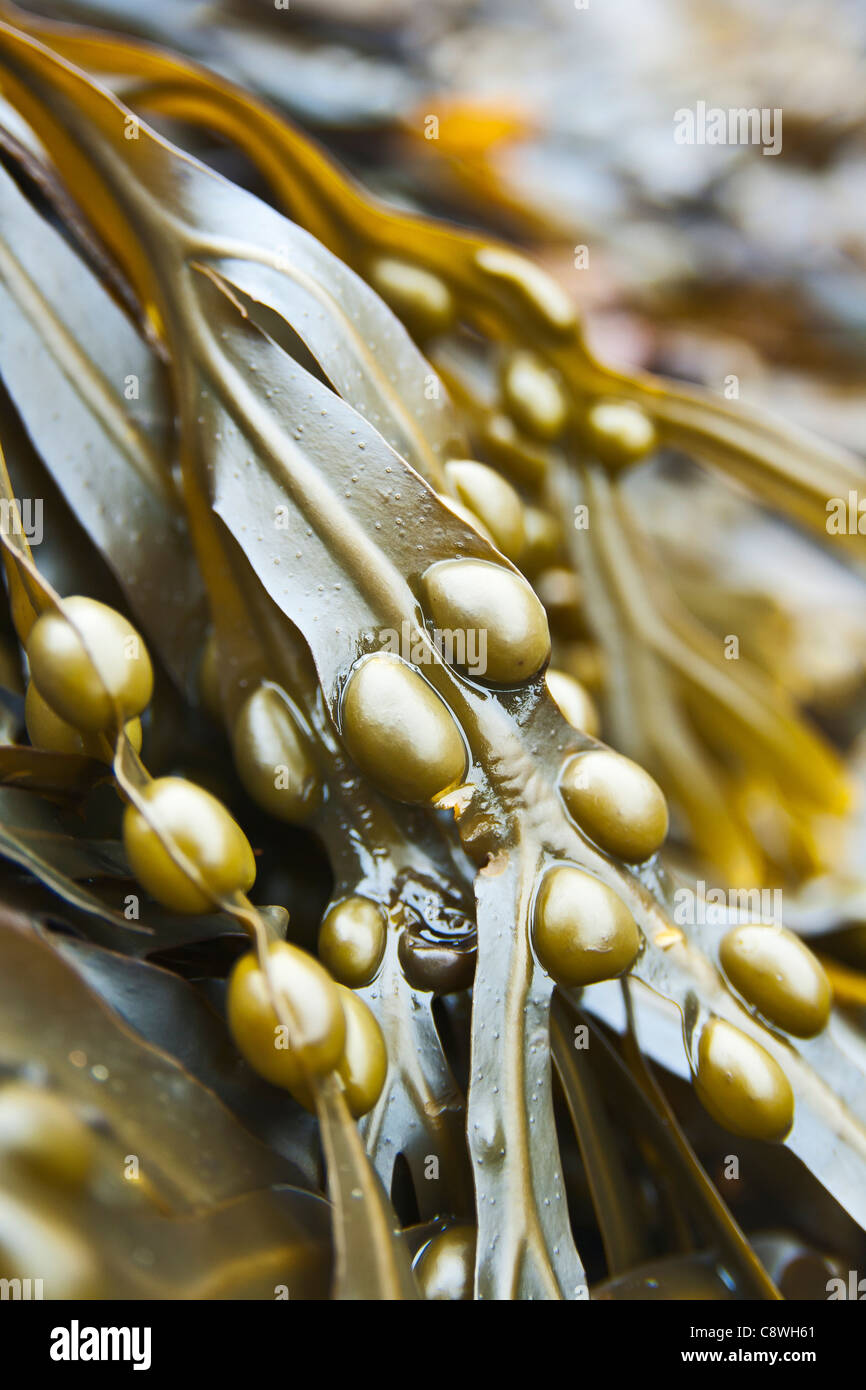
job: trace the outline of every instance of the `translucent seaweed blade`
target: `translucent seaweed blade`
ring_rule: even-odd
[[[0,371],[29,435],[79,521],[112,568],[145,629],[175,678],[188,685],[202,617],[202,594],[179,507],[170,485],[171,409],[161,368],[122,312],[62,237],[36,213],[4,169],[0,169]]]
[[[585,1272],[572,1240],[553,1117],[547,1020],[553,984],[535,965],[529,940],[528,910],[535,865],[520,862],[520,855],[494,861],[477,879],[478,964],[474,989],[471,1070],[467,1123],[476,1186],[478,1225],[477,1299],[581,1299],[589,1298]]]
[[[72,836],[59,831],[43,813],[43,804],[28,799],[22,804],[16,800],[23,792],[0,791],[0,856],[26,870],[65,902],[124,931],[149,934],[148,927],[128,920],[121,913],[110,908],[78,880],[104,873],[108,867],[104,856]]]
[[[605,1251],[608,1276],[613,1277],[642,1262],[652,1253],[647,1230],[627,1178],[611,1124],[606,1114],[597,1082],[588,1065],[584,1048],[578,1048],[571,1014],[557,993],[552,1004],[550,1023],[551,1053],[578,1142]]]
[[[333,1297],[338,1300],[417,1300],[419,1296],[412,1271],[407,1248],[402,1242],[393,1211],[365,1154],[363,1144],[349,1112],[339,1084],[332,1076],[320,1083],[317,1110],[327,1162],[329,1194],[333,1210],[336,1267]]]
[[[16,86],[13,94],[66,175],[101,193],[101,201],[88,209],[105,241],[126,270],[144,303],[158,302],[157,318],[166,323],[172,312],[171,298],[161,297],[144,248],[186,226],[184,256],[225,262],[227,280],[290,324],[339,390],[425,475],[441,482],[441,464],[466,450],[446,394],[400,322],[363,280],[306,232],[257,198],[238,188],[162,140],[105,91],[37,43],[0,24],[0,47],[5,49]],[[123,137],[130,121],[135,122],[136,139]],[[136,237],[123,230],[126,217],[135,225]],[[61,112],[69,122],[68,130],[57,118]],[[76,131],[77,143],[71,146],[69,131]]]
[[[374,983],[360,992],[381,1023],[389,1058],[389,1074],[379,1102],[359,1124],[373,1165],[386,1188],[392,1184],[396,1160],[401,1154],[408,1166],[421,1218],[429,1220],[445,1211],[458,1216],[468,1216],[473,1206],[472,1180],[466,1151],[464,1102],[444,1054],[431,1011],[431,996],[411,989],[399,962],[395,926],[391,924],[382,968]]]

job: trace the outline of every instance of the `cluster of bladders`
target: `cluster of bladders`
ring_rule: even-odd
[[[512,454],[517,473],[537,471],[531,454],[521,458],[520,434],[545,446],[557,442],[571,424],[577,431],[589,454],[616,472],[642,460],[657,446],[656,430],[648,414],[631,401],[610,397],[589,398],[575,419],[556,373],[533,351],[520,348],[507,354],[501,372],[501,410],[488,418],[483,433],[496,454]],[[453,293],[440,277],[425,268],[388,257],[378,257],[360,271],[422,345],[455,329],[459,317]],[[543,333],[558,335],[575,328],[575,314],[571,302],[539,268],[515,253],[492,247],[477,252],[476,264],[512,291]]]
[[[266,971],[255,950],[244,955],[234,966],[228,989],[228,1022],[241,1054],[260,1075],[291,1092],[306,1108],[315,1109],[314,1081],[334,1071],[340,1076],[348,1106],[357,1117],[374,1106],[384,1084],[387,1062],[383,1037],[373,1014],[352,989],[334,980],[317,960],[286,941],[271,941]],[[119,612],[99,602],[78,596],[64,600],[61,611],[47,609],[35,620],[26,641],[30,678],[25,704],[27,728],[33,745],[54,751],[77,752],[111,761],[120,717],[133,749],[141,748],[141,717],[154,688],[152,667],[143,639]],[[144,888],[169,911],[192,914],[212,911],[252,889],[256,873],[254,853],[241,827],[214,795],[182,778],[169,776],[148,780],[141,794],[146,811],[128,803],[123,814],[123,842],[131,869]],[[177,856],[193,864],[199,882],[192,881]],[[342,956],[339,925],[334,934],[336,959]],[[243,730],[251,723],[248,709],[238,716]]]
[[[505,355],[500,374],[500,400],[489,409],[473,399],[469,408],[473,428],[497,467],[474,460],[451,460],[444,468],[449,494],[440,493],[440,500],[488,540],[528,578],[542,602],[557,641],[556,664],[546,671],[547,688],[567,720],[582,731],[598,737],[601,722],[587,686],[603,683],[604,659],[587,626],[581,581],[565,551],[563,527],[549,507],[526,501],[511,480],[537,493],[547,473],[548,457],[537,449],[555,444],[571,429],[582,450],[616,475],[641,462],[659,446],[656,429],[647,413],[631,401],[589,396],[577,412],[570,406],[558,375],[536,353],[520,348]],[[456,397],[469,399],[469,387],[452,376],[444,362],[439,368]],[[409,325],[416,323],[406,298],[388,301]],[[407,285],[412,279],[408,272],[421,269],[404,265]],[[488,669],[489,680],[498,680]]]
[[[254,950],[238,960],[228,984],[228,1022],[237,1047],[255,1071],[314,1109],[313,1080],[337,1071],[356,1117],[373,1108],[384,1086],[388,1063],[378,1022],[354,991],[373,981],[383,959],[387,921],[379,903],[352,896],[332,905],[320,926],[320,962],[286,941],[270,941],[267,972]],[[153,674],[144,641],[122,614],[89,598],[73,597],[39,615],[26,640],[30,677],[25,720],[34,746],[111,759],[120,715],[133,749],[141,746],[140,716],[151,697]],[[386,794],[404,802],[429,805],[464,783],[468,772],[467,742],[450,707],[417,669],[394,653],[374,652],[359,657],[345,684],[339,718],[342,741],[359,769]],[[141,794],[146,811],[127,803],[122,837],[131,868],[145,889],[168,910],[193,914],[212,910],[253,888],[255,860],[245,833],[217,798],[182,777],[148,780]],[[551,655],[546,609],[523,576],[493,561],[463,558],[436,562],[421,579],[427,615],[443,630],[482,629],[487,633],[486,682],[511,688],[538,676]],[[613,889],[583,868],[563,861],[545,869],[534,895],[532,939],[538,961],[558,985],[577,988],[628,973],[641,951],[641,932],[629,909]],[[563,806],[581,833],[598,848],[628,865],[641,865],[659,850],[669,827],[665,795],[639,765],[602,745],[568,755],[558,782]],[[731,929],[721,942],[720,963],[733,989],[769,1023],[799,1037],[814,1036],[827,1024],[831,990],[820,964],[796,936],[779,927],[744,925]],[[696,1087],[704,1106],[727,1130],[766,1140],[782,1140],[793,1124],[793,1089],[778,1062],[745,1032],[716,1016],[703,1027],[696,1050]],[[233,744],[241,778],[257,803],[286,819],[302,819],[316,801],[314,763],[280,688],[266,683],[249,695],[235,720]],[[508,519],[488,483],[509,486],[484,464],[466,461],[447,466],[462,505],[502,542]],[[548,688],[567,720],[585,731],[591,707],[581,686],[563,673],[547,671]],[[289,767],[290,797],[274,789],[274,768]],[[172,850],[195,866],[199,882],[193,882]],[[637,433],[635,421],[615,426]]]
[[[254,1069],[310,1107],[310,1078],[338,1071],[354,1116],[373,1107],[385,1081],[386,1055],[378,1023],[353,991],[373,982],[384,953],[386,920],[379,903],[353,896],[329,908],[320,932],[321,964],[286,941],[271,942],[267,978],[254,951],[240,959],[228,984],[228,1021],[240,1051]],[[139,717],[152,695],[153,675],[144,640],[120,613],[90,598],[69,598],[60,612],[42,612],[25,641],[31,675],[25,705],[26,726],[34,746],[111,760],[118,709],[135,752],[143,741]],[[355,764],[383,792],[402,802],[432,803],[467,780],[467,744],[451,709],[420,672],[396,654],[381,652],[360,657],[342,690],[341,735]],[[251,889],[257,869],[246,834],[217,798],[181,777],[160,777],[145,786],[146,816],[132,804],[124,809],[124,846],[134,874],[159,903],[176,912],[201,913]],[[486,632],[487,662],[482,680],[507,688],[537,677],[550,657],[549,614],[524,576],[488,560],[454,559],[431,564],[421,583],[426,614],[440,630]],[[641,932],[625,903],[607,884],[574,865],[559,863],[546,871],[536,891],[531,940],[542,966],[563,987],[579,987],[626,974],[641,951]],[[589,842],[630,866],[646,862],[667,836],[667,801],[652,777],[628,758],[601,746],[569,756],[558,781],[564,807]],[[735,991],[771,1024],[799,1037],[814,1037],[826,1023],[832,999],[823,967],[796,936],[772,926],[739,926],[721,941],[720,963]],[[785,1137],[795,1116],[791,1086],[774,1057],[740,1029],[717,1017],[704,1026],[696,1051],[696,1087],[706,1108],[726,1129],[771,1141]],[[254,801],[280,819],[303,821],[317,804],[316,767],[284,694],[267,681],[249,695],[236,717],[232,738],[239,775]],[[549,514],[528,506],[499,472],[476,460],[452,460],[444,468],[452,494],[441,498],[510,559],[532,570],[532,552],[545,553]],[[553,375],[530,353],[513,353],[503,375],[503,395],[513,421],[536,439],[554,439],[563,431],[566,403]],[[626,467],[653,449],[656,434],[646,414],[632,403],[601,399],[589,403],[580,427],[594,455],[612,467]],[[591,735],[599,729],[591,695],[565,671],[547,670],[545,684],[567,722]],[[293,1023],[287,1039],[274,1006],[274,989],[284,1000]],[[196,866],[200,884],[194,883],[169,849],[173,845]],[[288,785],[275,786],[276,766],[288,768]]]
[[[384,790],[405,801],[434,801],[463,782],[467,772],[465,744],[453,713],[420,673],[391,653],[363,657],[349,678],[343,698],[343,739],[359,767]],[[545,872],[536,890],[532,929],[533,945],[542,967],[562,987],[581,987],[628,973],[641,951],[641,933],[629,909],[612,888],[578,866],[560,862]],[[544,609],[524,579],[490,562],[457,559],[436,564],[425,575],[423,585],[430,614],[439,626],[484,626],[488,633],[488,680],[511,685],[537,674],[549,651]],[[660,848],[669,827],[665,798],[654,780],[633,761],[605,747],[573,753],[562,767],[558,788],[565,808],[582,834],[606,853],[634,866],[647,860]],[[797,1036],[810,1037],[824,1028],[831,1006],[830,988],[820,964],[794,934],[773,926],[739,926],[728,932],[721,943],[721,963],[733,988],[771,1023]],[[784,1139],[793,1121],[793,1093],[784,1072],[772,1056],[744,1032],[719,1017],[705,1026],[698,1045],[696,1084],[703,1104],[722,1125],[738,1133],[770,1140]]]
[[[460,502],[460,512],[516,564],[532,575],[536,592],[545,600],[534,609],[506,591],[512,576],[500,570],[476,600],[474,590],[480,562],[458,561],[434,567],[426,588],[434,621],[489,623],[489,644],[502,658],[487,665],[489,681],[511,683],[535,673],[520,668],[518,653],[543,647],[544,608],[552,619],[569,615],[556,610],[575,606],[573,573],[556,567],[559,523],[543,509],[524,505],[515,489],[496,470],[478,462],[448,463],[446,472]],[[561,438],[570,423],[588,454],[615,474],[645,459],[659,444],[650,415],[629,400],[589,398],[575,419],[556,374],[533,352],[518,349],[505,357],[501,373],[502,413],[486,420],[480,432],[498,459],[520,476],[535,471],[520,437],[548,446]],[[631,913],[613,889],[579,867],[563,863],[546,871],[535,894],[533,944],[540,963],[559,985],[579,987],[627,973],[641,950],[641,933]],[[582,833],[604,851],[630,865],[646,862],[662,844],[669,826],[665,798],[655,781],[633,761],[601,747],[569,757],[562,770],[558,788],[566,809]],[[770,1024],[802,1039],[817,1035],[828,1022],[832,999],[828,978],[814,955],[793,933],[774,925],[742,925],[729,930],[720,943],[719,962],[733,990]],[[781,1141],[793,1126],[794,1104],[792,1088],[779,1063],[751,1037],[724,1019],[712,1018],[703,1028],[697,1045],[695,1086],[707,1111],[728,1130],[754,1138]],[[437,276],[420,267],[386,258],[372,265],[369,280],[421,342],[450,330],[457,319],[450,288]],[[599,722],[590,696],[582,685],[564,672],[547,669],[547,687],[567,722],[595,737]],[[443,704],[439,714],[443,774],[459,762],[458,735]],[[520,286],[537,309],[545,307],[534,282]],[[515,257],[509,274],[535,270]],[[428,691],[416,703],[425,709],[439,698]],[[376,780],[376,754],[370,754],[365,769]]]

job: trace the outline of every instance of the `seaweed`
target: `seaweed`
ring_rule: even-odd
[[[150,1099],[148,1192],[174,1210],[195,1199],[186,1266],[156,1273],[184,1296],[260,1296],[269,1279],[316,1298],[327,1267],[333,1298],[411,1299],[435,1284],[429,1252],[455,1235],[477,1299],[618,1297],[651,1267],[665,1288],[704,1281],[722,1298],[710,1251],[742,1297],[778,1298],[780,1292],[697,1156],[646,1059],[659,1050],[643,985],[674,1006],[683,1064],[710,1115],[750,1143],[786,1146],[861,1226],[866,1152],[862,1048],[821,1002],[796,1034],[782,1027],[748,971],[735,982],[713,924],[677,921],[678,877],[661,848],[668,815],[653,779],[574,722],[548,663],[585,626],[608,662],[603,721],[610,745],[645,762],[670,796],[685,850],[732,885],[763,883],[771,860],[735,804],[742,770],[765,779],[778,806],[809,819],[849,812],[850,784],[842,757],[766,674],[741,662],[733,675],[707,633],[670,592],[628,512],[622,479],[658,449],[684,450],[827,542],[825,499],[863,482],[856,459],[696,390],[603,367],[587,351],[573,307],[556,284],[512,247],[377,205],[262,101],[181,58],[143,44],[18,17],[0,28],[3,91],[43,144],[50,216],[26,194],[40,161],[6,144],[18,181],[0,169],[1,370],[13,412],[75,521],[67,530],[117,586],[110,601],[144,629],[159,677],[151,714],[104,677],[61,553],[52,584],[27,540],[10,475],[3,468],[3,549],[11,619],[38,695],[50,704],[33,634],[47,618],[66,625],[93,670],[108,713],[82,755],[9,744],[0,751],[3,798],[53,796],[114,827],[107,838],[5,805],[0,853],[35,881],[8,950],[45,958],[24,995],[4,1023],[3,1061],[16,1074],[27,1065],[24,1019],[52,970],[85,1018],[109,1016],[116,1031],[172,1039],[178,1108],[200,1088],[212,1104],[183,1150],[174,1147],[169,1085],[133,1072]],[[202,752],[219,740],[227,800],[264,855],[302,829],[324,843],[332,871],[324,915],[360,901],[385,934],[367,978],[346,980],[376,1019],[388,1058],[382,1093],[355,1125],[344,1061],[318,1074],[303,1046],[303,999],[283,986],[276,962],[295,949],[295,902],[258,902],[249,875],[224,883],[201,846],[160,819],[153,780],[129,730],[129,715],[145,714],[145,744],[168,719],[169,768],[181,760],[186,728]],[[191,942],[240,950],[248,937],[273,1018],[293,1042],[303,1081],[278,1090],[264,1065],[245,1104],[231,1066],[258,1068],[237,1026],[232,972],[224,1024],[224,958],[205,987],[166,969]],[[256,163],[289,218],[148,127],[138,110],[168,114],[226,135]],[[635,1197],[602,1096],[610,1089],[633,1131],[658,1210],[675,1210],[662,1250]],[[627,1023],[617,1043],[583,1021],[599,983],[622,975]],[[580,1189],[566,1163],[574,1141],[608,1276],[595,1281],[581,1252]],[[140,918],[124,918],[96,880],[134,878],[145,886]],[[484,632],[487,667],[442,649],[441,629]],[[34,1058],[73,1109],[90,1102],[52,1053]],[[75,1047],[110,1074],[122,1065],[104,1033]],[[185,1018],[217,1060],[205,1067],[174,1037]],[[128,1149],[140,1138],[119,1101],[111,1116]],[[278,1186],[287,1164],[312,1191],[296,1199]],[[100,801],[114,787],[125,806],[122,832]],[[257,1243],[275,1208],[286,1244]],[[122,76],[122,100],[82,69]],[[124,1296],[141,1297],[142,1275],[123,1267]],[[119,1247],[101,1234],[97,1258],[116,1268]],[[24,1185],[22,1224],[44,1200]],[[133,977],[151,1004],[129,1014]],[[203,1252],[219,1251],[217,1270],[203,1282]],[[129,825],[164,869],[154,875]],[[51,1047],[69,1049],[60,1012]],[[271,1142],[259,1146],[224,1107]],[[212,1150],[214,1182],[196,1178]],[[339,982],[342,957],[320,952]]]

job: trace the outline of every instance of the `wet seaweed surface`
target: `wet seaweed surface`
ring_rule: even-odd
[[[866,467],[858,455],[739,401],[650,371],[612,368],[590,350],[573,296],[513,240],[379,200],[293,122],[290,96],[203,51],[178,18],[98,30],[0,4],[0,529],[5,576],[0,679],[0,1277],[22,1280],[43,1269],[46,1297],[62,1299],[819,1299],[863,1259],[866,1210],[862,772],[863,667],[810,659],[803,614],[736,582],[734,557],[778,532],[804,569],[856,596],[838,618],[836,647],[862,652]]]

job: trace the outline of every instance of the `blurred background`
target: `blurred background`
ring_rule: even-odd
[[[190,0],[90,0],[22,5],[34,13],[120,28],[182,50],[275,102],[386,199],[501,232],[530,246],[569,287],[587,314],[590,340],[602,355],[721,387],[728,374],[738,374],[742,396],[861,450],[866,412],[862,387],[866,365],[866,7],[860,1],[730,0],[709,6],[701,0],[458,0],[321,0],[248,0],[211,4]],[[701,101],[709,106],[783,109],[782,157],[764,157],[760,146],[676,144],[673,113]],[[438,139],[428,139],[430,115],[438,120]]]

